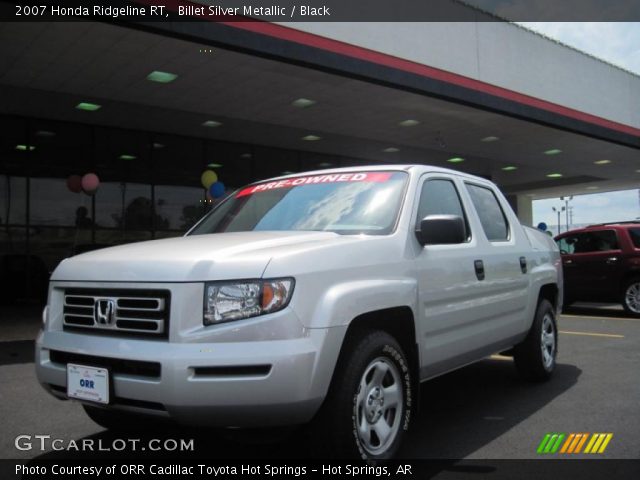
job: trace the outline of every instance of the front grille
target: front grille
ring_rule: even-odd
[[[72,353],[54,350],[50,350],[50,362],[58,364],[65,365],[69,363],[110,369],[111,373],[154,378],[160,378],[161,374],[161,364],[157,362],[144,361],[103,357]]]
[[[124,335],[144,335],[159,338],[167,338],[169,328],[170,292],[166,290],[110,289],[67,289],[64,295],[63,318],[63,326],[65,330],[83,329],[107,334]]]

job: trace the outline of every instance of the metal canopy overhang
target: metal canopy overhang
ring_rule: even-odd
[[[258,22],[227,24],[184,22],[121,26],[97,23],[43,23],[6,25],[2,29],[1,55],[9,66],[0,76],[0,112],[123,127],[349,156],[375,162],[422,163],[451,166],[446,160],[452,157],[466,158],[454,168],[494,178],[507,193],[541,196],[583,193],[594,187],[603,190],[637,187],[640,137],[636,129],[476,82],[372,52],[366,52],[281,26]],[[145,76],[155,69],[178,74],[178,81],[164,85],[150,83]],[[93,100],[108,107],[89,115],[73,108],[77,101]],[[309,108],[294,108],[290,102],[300,97],[317,101]],[[207,118],[222,122],[222,127],[209,129],[200,126]],[[414,127],[404,127],[398,124],[407,118],[421,122]],[[323,137],[319,142],[301,141],[308,133]],[[563,153],[551,156],[542,153],[553,148]],[[563,178],[549,179],[546,174],[560,172]],[[494,142],[481,142],[490,135],[500,138]],[[599,166],[594,161],[608,159],[612,163]],[[517,170],[503,171],[506,166],[517,166]]]

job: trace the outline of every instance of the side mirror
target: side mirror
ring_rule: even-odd
[[[416,237],[421,245],[440,244],[455,244],[464,243],[467,239],[466,227],[463,218],[457,215],[429,215],[420,221],[419,226],[416,231]]]

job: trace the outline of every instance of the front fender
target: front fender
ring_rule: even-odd
[[[410,307],[416,319],[417,283],[414,279],[374,279],[345,282],[333,285],[320,296],[310,316],[306,316],[306,328],[328,328],[342,326],[348,326],[353,319],[363,314],[379,310],[403,306]],[[305,315],[299,317],[305,319]]]
[[[417,283],[413,279],[379,279],[353,281],[333,285],[321,294],[314,306],[305,311],[296,312],[307,328],[318,329],[324,333],[320,336],[315,336],[318,340],[318,354],[314,367],[312,387],[312,395],[323,398],[328,391],[346,333],[352,320],[363,314],[390,308],[404,306],[410,307],[416,319]]]

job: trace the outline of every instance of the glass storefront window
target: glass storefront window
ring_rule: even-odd
[[[30,225],[77,226],[81,228],[91,227],[92,222],[90,214],[91,210],[91,197],[83,193],[73,193],[67,188],[66,179],[54,178],[32,178],[30,188]]]
[[[292,172],[358,163],[354,160],[312,153],[172,134],[156,133],[80,123],[0,115],[0,124],[3,134],[0,138],[0,260],[0,280],[7,278],[17,288],[10,298],[39,298],[49,274],[64,257],[106,246],[182,235],[216,204],[207,200],[199,179],[205,169],[215,170],[228,193],[251,182]],[[96,173],[101,183],[94,196],[69,191],[66,182],[70,175],[82,175]]]
[[[91,171],[93,166],[93,127],[79,124],[41,120],[30,120],[29,125],[29,143],[33,144],[35,148],[30,154],[29,161],[32,175],[39,177],[56,178],[65,178],[71,175],[83,175]]]
[[[123,244],[148,240],[151,240],[151,231],[141,231],[137,230],[129,231],[125,231],[114,229],[97,229],[95,234],[96,240],[95,245],[99,247],[105,247]]]
[[[274,177],[285,175],[291,172],[300,172],[299,166],[298,153],[294,151],[283,150],[275,148],[262,147],[254,148],[255,162],[255,175],[257,180],[262,180]]]
[[[157,231],[155,235],[155,239],[174,238],[178,237],[183,236],[183,232],[175,231]]]
[[[95,138],[93,161],[95,171],[103,182],[110,182],[123,181],[137,183],[152,183],[152,166],[150,161],[151,143],[151,135],[144,132],[129,131],[118,129],[97,127],[94,134]]]
[[[22,225],[26,224],[26,197],[27,185],[25,177],[17,177],[6,175],[0,175],[0,226],[5,225]]]
[[[156,228],[160,231],[165,230],[176,230],[184,233],[200,219],[205,213],[202,201],[204,197],[202,188],[160,185],[155,187],[156,217],[160,221]]]
[[[96,207],[96,227],[109,227],[124,230],[152,230],[152,216],[151,186],[142,184],[107,182],[101,184],[95,195]]]
[[[27,176],[30,168],[30,158],[35,150],[35,145],[28,140],[27,127],[27,121],[22,118],[10,116],[0,116],[0,130],[2,133],[0,136],[0,173],[18,176]]]
[[[30,249],[43,263],[49,272],[52,272],[63,259],[71,256],[79,250],[82,251],[83,246],[91,243],[91,231],[79,228],[47,227],[38,226],[30,228]]]
[[[170,135],[163,135],[159,134],[153,136],[151,154],[153,165],[149,181],[160,185],[165,184],[200,187],[200,176],[203,169],[203,141],[201,140]]]
[[[0,230],[0,255],[13,254],[15,253],[22,254],[26,253],[27,249],[27,241],[26,234],[27,236],[26,228],[22,227],[9,227],[3,226]]]
[[[254,170],[252,166],[254,163],[254,151],[250,146],[239,144],[232,144],[224,142],[207,141],[205,148],[205,153],[201,168],[203,170],[210,169],[216,172],[221,182],[225,185],[228,192],[260,178],[254,176]]]
[[[27,246],[27,230],[23,227],[2,227],[0,231],[0,285],[4,285],[0,292],[0,304],[36,298],[41,301],[45,301],[49,276],[49,269],[37,251],[28,255]]]

